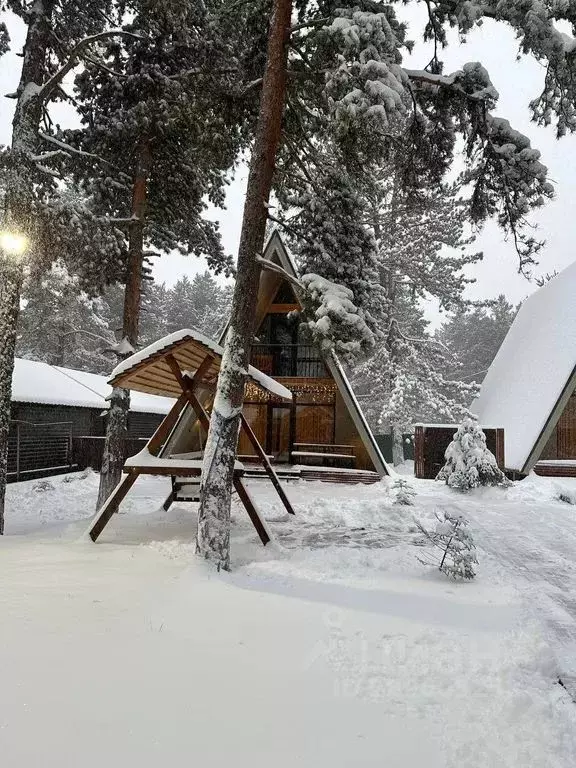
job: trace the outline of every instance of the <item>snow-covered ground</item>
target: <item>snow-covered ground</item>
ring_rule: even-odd
[[[217,574],[194,557],[195,505],[174,505],[167,514],[158,509],[168,490],[166,481],[150,478],[139,481],[96,545],[81,540],[96,497],[97,477],[89,473],[9,486],[6,536],[0,539],[0,765],[11,768],[184,765],[295,768],[382,766],[389,768],[572,768],[576,763],[576,706],[570,697],[576,670],[576,506],[557,499],[560,493],[576,502],[576,482],[531,478],[508,489],[479,490],[465,497],[429,481],[411,481],[418,493],[414,507],[395,506],[385,483],[364,487],[290,481],[286,489],[298,512],[294,519],[283,514],[268,483],[254,480],[250,486],[274,536],[274,543],[262,549],[241,507],[234,510],[233,572]],[[431,525],[436,511],[458,511],[468,516],[478,547],[478,578],[472,583],[453,583],[416,560],[424,549],[413,517]]]

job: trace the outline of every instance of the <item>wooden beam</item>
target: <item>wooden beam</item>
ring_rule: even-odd
[[[301,311],[300,305],[296,303],[272,303],[268,309],[268,314],[287,314],[291,312],[296,312]]]
[[[124,472],[130,474],[140,474],[155,475],[175,477],[197,477],[201,475],[201,469],[196,467],[191,467],[181,466],[176,464],[164,463],[156,465],[149,463],[142,465],[138,465],[128,466],[124,468]],[[160,460],[164,462],[170,460]]]
[[[215,359],[213,355],[207,355],[202,362],[196,371],[192,379],[193,386],[201,384],[204,377],[207,372],[211,366]]]
[[[241,477],[238,474],[234,473],[233,483],[238,495],[244,506],[264,546],[270,541],[270,537],[249,495],[247,490],[243,484]]]
[[[177,422],[180,414],[187,402],[186,394],[182,393],[167,415],[160,424],[146,445],[149,453],[155,456],[158,452],[168,437],[173,428]]]
[[[194,380],[187,379],[183,376],[176,360],[172,357],[167,357],[167,360],[185,396],[190,404],[193,408],[204,430],[208,433],[210,420],[205,410],[193,391],[194,387]]]
[[[96,515],[88,534],[94,543],[102,532],[136,480],[139,474],[138,471],[125,476],[112,492]]]
[[[189,379],[183,376],[176,360],[169,356],[166,359],[195,412],[203,428],[208,433],[210,422],[208,415],[200,402],[194,392],[194,379]],[[256,508],[243,484],[238,471],[234,470],[233,475],[233,484],[263,544],[265,545],[271,540]],[[254,435],[254,437],[259,447],[259,443]]]
[[[175,493],[174,489],[172,489],[163,504],[162,507],[164,511],[168,511],[173,502],[175,497]]]
[[[261,461],[267,474],[281,499],[284,506],[289,514],[295,515],[294,510],[282,487],[278,478],[271,464],[267,455],[263,449],[250,425],[242,412],[241,417],[241,426],[248,438]]]

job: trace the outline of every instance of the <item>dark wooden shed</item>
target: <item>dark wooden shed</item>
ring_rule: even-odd
[[[104,376],[53,366],[40,362],[16,359],[12,385],[12,398],[8,450],[8,481],[15,481],[87,466],[99,469],[106,426],[107,398],[111,390]],[[128,423],[127,455],[138,451],[142,441],[151,435],[171,407],[172,400],[136,393],[132,400]]]

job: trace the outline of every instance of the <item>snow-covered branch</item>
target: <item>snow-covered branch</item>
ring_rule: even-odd
[[[436,74],[423,70],[403,69],[408,79],[412,82],[431,86],[449,88],[462,94],[467,98],[471,100],[486,102],[487,100],[494,101],[498,100],[498,93],[491,82],[487,71],[477,62],[472,62],[464,65],[463,69],[455,71],[449,75]],[[464,87],[465,84],[476,87],[469,90]]]
[[[271,261],[260,256],[256,256],[257,263],[260,263],[263,268],[281,275],[285,279],[298,288],[302,290],[304,287],[300,281],[288,273],[285,269]]]
[[[71,51],[66,62],[60,68],[57,72],[44,83],[37,93],[37,98],[42,102],[48,101],[59,86],[64,78],[76,65],[78,60],[83,54],[86,48],[96,42],[108,39],[115,36],[126,36],[134,38],[141,39],[141,36],[122,29],[113,29],[91,35],[79,41]]]
[[[116,342],[94,333],[93,332],[78,328],[75,328],[71,330],[60,334],[59,335],[60,338],[64,338],[73,335],[82,334],[97,340],[101,341],[110,346],[110,351],[116,351],[113,349],[116,345]]]
[[[326,24],[331,21],[331,17],[324,17],[310,20],[295,25],[291,27],[289,31],[290,35],[302,30],[313,27],[322,26]]]
[[[108,161],[100,156],[77,148],[49,134],[39,131],[38,135],[45,141],[59,147],[59,150],[45,153],[30,158],[34,161],[41,161],[59,154],[63,154],[68,156],[72,153],[83,157],[96,160],[101,163],[120,172],[118,168]],[[121,175],[126,176],[126,174]]]

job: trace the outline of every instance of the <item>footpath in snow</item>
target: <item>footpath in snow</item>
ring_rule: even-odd
[[[219,575],[194,557],[195,505],[180,504],[165,513],[158,509],[167,491],[164,480],[150,478],[139,482],[96,546],[80,540],[96,498],[97,477],[74,475],[9,486],[6,536],[0,542],[0,764],[11,768],[181,765],[328,768],[362,766],[417,768],[566,768],[576,766],[576,708],[569,695],[576,636],[576,507],[558,500],[559,493],[576,495],[576,484],[531,478],[508,489],[480,490],[464,498],[433,482],[412,481],[418,494],[414,507],[395,506],[385,483],[365,487],[291,481],[286,488],[298,511],[295,519],[283,514],[266,482],[254,481],[250,487],[275,536],[272,546],[261,548],[241,506],[234,509],[233,572]],[[478,577],[473,583],[454,583],[416,561],[423,544],[413,517],[430,525],[439,510],[460,511],[468,517],[478,546]]]

